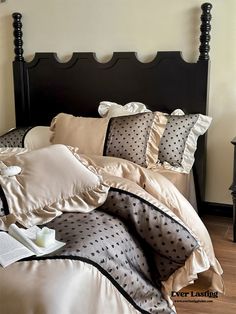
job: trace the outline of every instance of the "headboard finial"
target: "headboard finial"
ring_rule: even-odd
[[[210,34],[211,28],[210,20],[211,22],[211,16],[210,12],[212,8],[212,4],[210,3],[203,3],[201,7],[202,11],[201,20],[201,24],[200,28],[201,32],[200,39],[201,45],[200,43],[199,51],[200,53],[199,60],[208,60],[209,58],[210,45],[209,44],[211,38]]]
[[[22,24],[21,20],[22,16],[21,13],[13,13],[12,16],[14,21],[13,22],[13,26],[14,30],[13,32],[14,38],[14,42],[15,50],[14,48],[15,56],[15,61],[24,61],[23,52],[24,52],[23,47],[23,41],[22,39],[23,33],[21,29],[22,29]]]

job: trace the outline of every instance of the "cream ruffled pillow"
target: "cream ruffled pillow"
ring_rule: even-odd
[[[132,115],[140,113],[149,112],[150,112],[150,110],[146,108],[146,105],[142,103],[138,102],[130,102],[124,105],[125,106],[116,103],[114,102],[107,101],[103,101],[99,103],[98,112],[101,117],[105,117],[109,118],[121,116]]]
[[[109,188],[101,182],[101,179],[94,169],[88,168],[81,162],[77,152],[79,150],[62,145],[51,145],[51,146],[7,158],[2,161],[2,166],[19,166],[22,170],[20,174],[9,177],[0,176],[0,184],[3,190],[8,204],[11,221],[13,216],[17,222],[26,227],[39,224],[43,224],[51,220],[65,211],[69,211],[88,212],[102,205],[106,199]],[[7,222],[7,216],[4,218],[0,218],[0,226]]]

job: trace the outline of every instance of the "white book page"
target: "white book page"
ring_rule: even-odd
[[[36,243],[36,239],[37,233],[40,229],[41,230],[38,226],[34,226],[28,229],[18,228],[15,224],[11,224],[9,228],[9,233],[15,238],[19,241],[26,246],[38,256],[42,256],[48,254],[57,250],[65,245],[65,243],[60,241],[55,240],[51,245],[47,247],[43,247],[39,246]]]
[[[4,267],[5,267],[13,263],[18,260],[34,255],[34,253],[19,242],[16,240],[11,236],[5,232],[0,232],[0,264]]]
[[[28,229],[20,228],[14,224],[11,224],[9,228],[9,234],[5,232],[0,232],[0,264],[5,267],[16,261],[33,255],[40,256],[46,255],[59,249],[65,245],[65,243],[60,241],[55,240],[50,246],[46,247],[41,247],[36,244],[36,240],[37,232],[42,229],[36,226],[34,226]]]

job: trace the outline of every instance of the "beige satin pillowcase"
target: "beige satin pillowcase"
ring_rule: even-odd
[[[211,122],[211,117],[199,114],[189,114],[185,115],[181,110],[176,110],[170,115],[160,112],[148,112],[131,115],[117,116],[110,118],[93,118],[77,117],[67,114],[61,113],[54,118],[51,125],[51,129],[53,135],[51,140],[53,144],[60,143],[67,145],[71,145],[79,148],[80,153],[85,154],[101,155],[122,158],[133,162],[141,166],[153,169],[159,167],[168,169],[179,172],[188,173],[191,171],[194,161],[194,155],[197,148],[198,137],[206,132]]]
[[[77,149],[58,144],[10,157],[2,161],[2,166],[10,166],[15,165],[21,167],[22,170],[20,174],[9,177],[0,176],[0,184],[4,192],[9,207],[10,217],[14,216],[15,220],[26,227],[38,224],[43,224],[51,220],[66,210],[82,212],[88,212],[95,208],[101,206],[106,199],[108,191],[108,187],[101,182],[100,176],[98,176],[95,170],[88,169],[81,161],[77,153]],[[0,225],[8,221],[4,218],[0,219]]]
[[[106,132],[109,120],[108,118],[101,119],[101,118],[78,117],[68,114],[60,113],[52,120],[51,124],[50,129],[53,133],[50,140],[52,144],[63,144],[80,148],[80,153],[89,154],[102,155],[105,140]]]
[[[148,112],[127,116],[123,116],[110,118],[97,118],[77,117],[63,113],[58,114],[52,121],[50,129],[53,133],[51,140],[51,144],[63,144],[78,147],[81,154],[103,155],[122,158],[133,162],[144,167],[152,167],[156,164],[158,157],[158,146],[167,122],[167,117],[157,112]]]

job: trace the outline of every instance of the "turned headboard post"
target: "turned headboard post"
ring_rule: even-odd
[[[210,47],[209,42],[210,44],[211,35],[210,37],[211,26],[210,21],[211,23],[211,15],[210,13],[212,8],[212,4],[208,3],[204,3],[201,7],[202,11],[201,20],[200,32],[201,30],[200,41],[200,45],[199,50],[200,54],[199,56],[199,60],[209,60],[209,55]]]
[[[13,27],[14,31],[13,32],[14,38],[14,42],[15,50],[14,48],[15,56],[15,61],[24,61],[23,52],[24,52],[23,47],[23,41],[22,39],[23,35],[22,28],[22,24],[21,20],[22,16],[20,13],[13,13],[12,16],[14,21],[13,22]]]
[[[207,109],[209,86],[209,75],[210,59],[209,55],[210,47],[209,43],[211,38],[210,34],[211,28],[211,15],[212,3],[204,3],[201,5],[202,15],[201,13],[200,37],[199,56],[198,63],[202,68],[205,73],[201,78],[205,80],[204,84],[205,88],[204,94],[205,104],[205,110],[204,114],[207,114]],[[200,214],[204,212],[205,189],[206,185],[206,179],[205,181],[206,173],[206,155],[207,137],[208,136],[204,135],[199,138],[198,143],[198,147],[197,151],[195,155],[195,162],[194,171],[196,192],[198,203],[198,210]]]
[[[28,103],[27,94],[28,94],[27,89],[26,82],[27,82],[26,78],[25,63],[23,53],[24,53],[23,46],[23,39],[22,24],[21,20],[22,16],[20,13],[12,13],[13,20],[13,24],[14,48],[15,57],[13,63],[14,85],[15,106],[16,118],[16,127],[28,125],[29,117]]]

